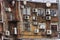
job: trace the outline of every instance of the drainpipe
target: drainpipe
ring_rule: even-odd
[[[19,0],[18,5],[18,7],[20,19],[20,26],[22,29],[23,32],[23,18],[21,17],[23,17],[21,13],[20,2]]]
[[[18,35],[22,35],[21,34],[24,29],[23,28],[23,15],[22,15],[20,6],[21,4],[20,5],[20,0],[16,0],[18,1],[18,7],[19,19],[19,24],[18,22],[19,26],[18,28],[19,30],[18,29],[19,33]],[[20,37],[19,36],[19,38],[20,38]]]

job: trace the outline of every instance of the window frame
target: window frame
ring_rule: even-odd
[[[53,27],[51,25],[57,25],[57,32],[58,30],[58,23],[52,23],[50,24],[50,28],[52,31],[51,27]]]
[[[26,7],[22,9],[23,16],[24,15],[31,15],[31,8],[30,7]],[[29,10],[28,11],[28,9],[29,9]],[[29,13],[28,14],[28,12],[29,12]]]
[[[38,8],[38,10],[37,15],[41,16],[45,16],[45,9],[41,8]],[[40,13],[39,14],[39,12],[40,12]],[[43,14],[42,15],[42,13],[43,13]]]
[[[50,9],[50,15],[53,16],[56,14],[57,17],[57,10],[56,9]],[[54,11],[54,13],[52,13]],[[52,12],[51,12],[52,11]]]
[[[30,23],[29,22],[24,22],[24,31],[30,32],[31,31]],[[26,27],[26,25],[29,25]],[[25,28],[28,30],[25,30]],[[28,27],[28,28],[27,28]]]

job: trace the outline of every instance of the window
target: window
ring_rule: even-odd
[[[13,13],[9,13],[7,14],[8,18],[8,19],[12,20],[16,18],[15,17]]]
[[[58,24],[56,23],[51,23],[51,30],[54,32],[58,30]]]
[[[29,22],[25,22],[24,25],[24,30],[26,31],[30,31],[30,26]]]
[[[21,9],[23,10],[22,12],[25,16],[25,14],[30,15],[30,8],[29,7]]]
[[[53,31],[57,31],[57,25],[51,25],[51,30]]]
[[[56,11],[55,9],[52,9],[50,10],[51,16],[57,16]]]
[[[38,13],[39,16],[43,16],[44,14],[44,10],[42,9],[38,9],[37,15]]]
[[[8,25],[8,29],[10,32],[10,34],[14,34],[15,32],[14,33],[14,28],[17,28],[17,23],[13,22],[15,23],[9,23]]]
[[[38,27],[40,32],[42,32],[40,31],[44,32],[46,28],[46,24],[44,23],[39,23]]]

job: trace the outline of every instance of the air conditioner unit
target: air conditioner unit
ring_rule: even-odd
[[[6,29],[5,35],[8,36],[10,35],[10,32],[7,30]]]
[[[17,34],[17,29],[18,28],[14,27],[14,34]]]
[[[39,33],[39,29],[35,29],[34,32],[35,33]]]
[[[38,12],[38,9],[34,8],[31,10],[34,12]]]
[[[29,19],[29,16],[24,16],[24,19]]]
[[[39,24],[37,22],[33,22],[33,25],[37,26]]]
[[[33,20],[37,20],[35,16],[32,17]]]
[[[26,5],[27,3],[27,1],[26,0],[22,2],[24,3],[22,4]]]
[[[15,1],[14,0],[12,2],[13,7],[15,3]]]
[[[57,16],[57,14],[54,14],[54,16]]]
[[[5,8],[5,11],[10,12],[11,12],[11,8],[9,7],[10,8]]]
[[[51,20],[51,16],[46,16],[46,20]]]
[[[24,5],[19,6],[22,8],[24,8]]]
[[[47,35],[51,35],[52,33],[52,31],[51,30],[47,30]]]
[[[46,15],[50,15],[50,9],[46,9]]]
[[[44,23],[39,23],[39,29],[46,29],[46,24]]]

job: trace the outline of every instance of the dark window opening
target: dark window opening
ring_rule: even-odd
[[[52,32],[57,31],[57,25],[51,25],[51,30],[54,31]]]

